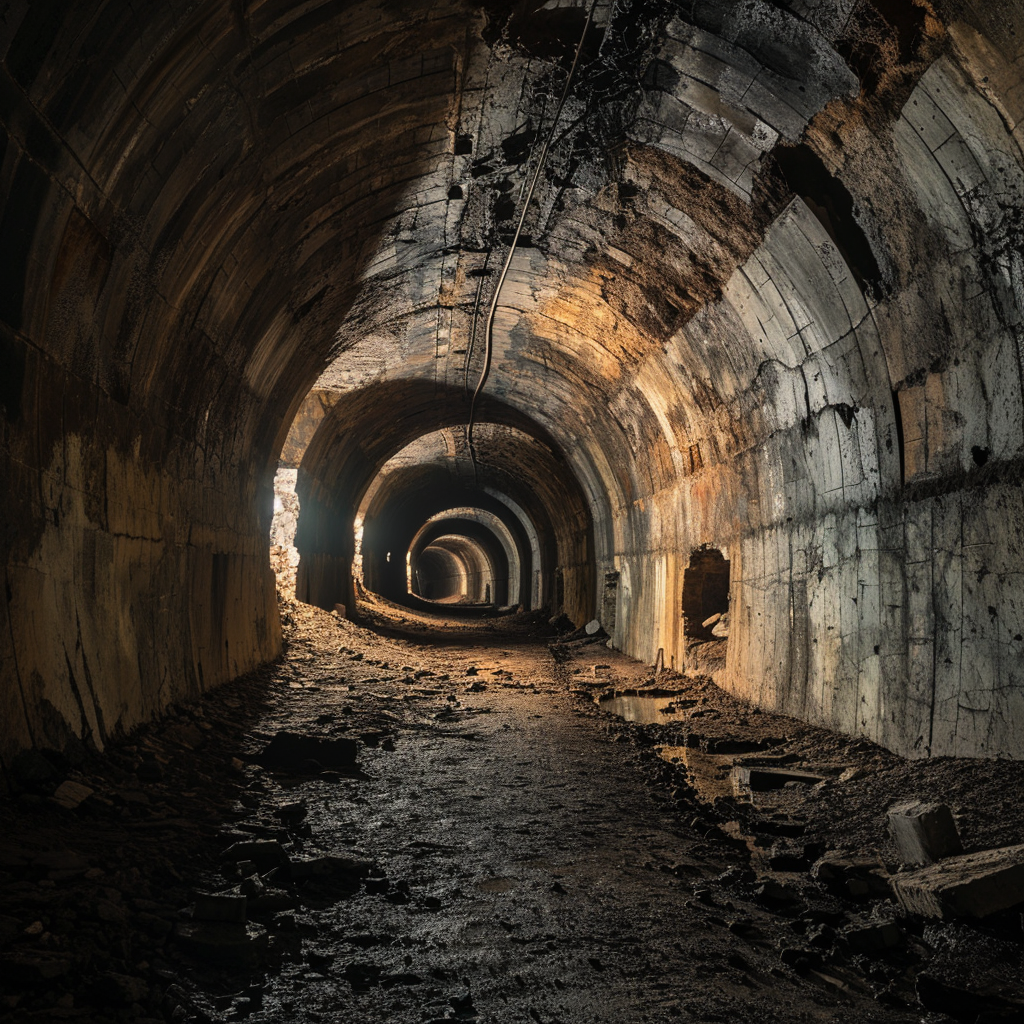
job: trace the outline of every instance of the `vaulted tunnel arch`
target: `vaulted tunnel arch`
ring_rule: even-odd
[[[281,644],[266,547],[278,456],[296,473],[300,597],[327,606],[352,603],[358,515],[391,518],[413,537],[413,495],[422,487],[431,515],[457,503],[498,515],[531,558],[530,599],[582,621],[614,604],[613,643],[636,658],[684,661],[689,648],[678,599],[692,552],[712,546],[730,563],[729,655],[717,681],[748,700],[918,755],[1024,756],[1021,604],[1024,285],[1019,6],[947,1],[806,5],[795,1],[599,4],[559,123],[552,123],[582,17],[486,0],[437,6],[266,2],[140,5],[104,0],[64,5],[17,1],[1,27],[0,379],[5,586],[0,625],[0,754],[85,739],[98,746],[176,702],[274,658]],[[486,315],[544,138],[551,144],[487,332]],[[460,441],[487,357],[471,460]],[[448,430],[450,451],[409,447]]]

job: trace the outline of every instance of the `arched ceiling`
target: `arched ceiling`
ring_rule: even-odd
[[[387,462],[426,434],[466,425],[483,365],[475,484],[523,510],[557,558],[566,605],[577,618],[594,611],[600,574],[625,570],[633,608],[617,617],[616,642],[640,658],[685,648],[677,620],[679,560],[702,544],[729,545],[751,626],[734,633],[730,680],[750,695],[811,718],[934,750],[936,734],[982,744],[984,703],[1005,699],[956,665],[1000,664],[1022,629],[988,623],[976,569],[937,566],[927,586],[904,571],[1003,522],[1024,448],[1024,272],[1021,50],[1024,10],[1012,0],[599,0],[481,0],[429,5],[417,0],[181,0],[141,5],[122,0],[11,0],[0,24],[0,271],[0,396],[4,411],[2,479],[13,527],[5,530],[14,655],[0,690],[17,693],[22,679],[56,680],[44,702],[22,695],[5,710],[25,723],[82,718],[77,730],[105,731],[94,703],[130,725],[167,701],[272,657],[278,643],[265,552],[275,461],[301,453],[308,577],[327,594],[344,595],[358,507]],[[931,658],[930,685],[892,635],[932,637],[975,605],[985,651]],[[840,645],[813,650],[808,629],[791,642],[773,629],[784,605],[814,623],[843,618]],[[920,503],[984,487],[987,501],[928,507],[936,542],[926,546]],[[299,442],[291,424],[312,393],[321,403],[319,425]],[[513,253],[509,248],[545,141],[548,151]],[[922,624],[910,608],[923,585],[941,611]],[[108,679],[109,696],[82,698],[76,679]],[[889,600],[851,597],[865,577]],[[886,705],[880,661],[901,689]],[[882,622],[881,607],[905,609],[897,630]],[[894,701],[920,717],[890,726]],[[491,332],[484,322],[508,258]],[[37,644],[39,622],[63,643]],[[901,550],[892,567],[867,551]]]

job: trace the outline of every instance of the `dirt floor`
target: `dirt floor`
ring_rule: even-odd
[[[20,792],[0,806],[5,829],[0,844],[0,1020],[339,1022],[603,1022],[1024,1021],[1020,908],[977,921],[933,921],[905,914],[891,898],[889,877],[898,867],[885,820],[888,806],[912,797],[949,803],[967,850],[1024,842],[1023,765],[1003,762],[905,761],[862,741],[850,741],[741,705],[710,684],[650,670],[585,637],[565,640],[539,616],[461,621],[397,611],[379,602],[362,608],[366,628],[293,602],[284,602],[288,654],[280,664],[217,691],[107,751],[68,763],[55,756],[22,764]],[[789,785],[746,791],[747,772],[760,770]]]

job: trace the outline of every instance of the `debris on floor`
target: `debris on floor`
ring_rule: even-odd
[[[1024,816],[1015,799],[1024,767],[1006,762],[906,761],[864,741],[843,738],[745,706],[704,680],[659,673],[609,650],[595,663],[590,636],[560,642],[545,617],[520,615],[469,623],[375,605],[361,613],[374,630],[288,600],[287,658],[73,764],[44,752],[22,764],[18,794],[4,804],[5,836],[0,842],[0,1018],[11,1023],[79,1018],[91,1021],[413,1024],[445,1020],[590,1024],[613,1021],[916,1022],[1021,1020],[1021,905],[1024,891]],[[910,868],[925,851],[937,863]]]

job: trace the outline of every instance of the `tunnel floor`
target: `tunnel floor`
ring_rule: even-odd
[[[982,922],[933,922],[906,916],[887,898],[885,808],[898,797],[937,798],[954,806],[967,849],[1021,841],[1021,766],[1003,762],[905,761],[862,741],[851,741],[742,706],[706,682],[661,674],[584,639],[559,644],[546,624],[526,616],[461,624],[384,607],[367,609],[375,631],[287,601],[287,655],[280,664],[231,685],[63,774],[92,792],[74,807],[58,807],[41,786],[4,805],[0,950],[5,1021],[80,1019],[103,1021],[555,1022],[988,1021],[1022,1019],[1020,913],[1012,910]],[[743,800],[731,791],[732,769],[755,763],[814,776]],[[302,740],[356,740],[356,764],[346,764],[342,743],[336,764],[310,760]],[[249,895],[243,925],[235,900],[195,900],[201,894]],[[297,736],[292,751],[271,744],[281,731]]]

